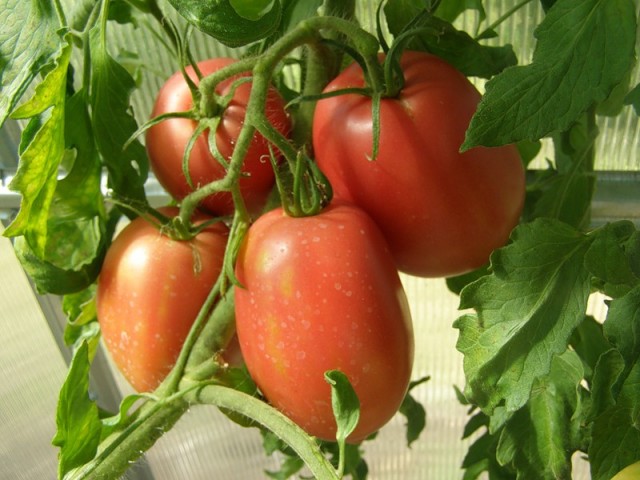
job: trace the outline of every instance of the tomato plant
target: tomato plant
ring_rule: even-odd
[[[217,98],[233,94],[227,105],[219,105],[221,110],[215,130],[215,143],[220,159],[211,154],[208,131],[203,132],[194,142],[188,162],[191,186],[183,170],[183,159],[187,145],[196,131],[197,120],[190,118],[169,118],[150,127],[146,133],[146,146],[151,166],[159,182],[174,198],[181,199],[198,187],[224,177],[226,170],[225,162],[229,162],[243,124],[248,100],[252,84],[247,82],[236,84],[237,76],[219,83],[214,91]],[[270,164],[268,142],[258,133],[253,139],[244,160],[243,175],[239,183],[241,192],[249,210],[256,212],[261,208],[274,183],[273,169]],[[173,74],[164,84],[157,95],[151,116],[155,117],[174,112],[188,112],[194,109],[192,93],[181,71]],[[284,109],[284,101],[273,87],[269,91],[265,108],[268,119],[277,129],[285,134],[290,128],[290,120]],[[214,215],[229,215],[235,210],[230,192],[218,192],[204,199],[200,205]],[[213,58],[198,63],[198,68],[202,75],[208,75],[234,62],[231,58]],[[196,85],[200,82],[192,66],[187,66],[186,72]]]
[[[481,96],[466,77],[438,57],[421,52],[406,51],[399,60],[405,82],[397,96],[381,99],[379,113],[380,133],[378,154],[372,159],[373,138],[372,99],[362,94],[346,94],[323,99],[317,104],[313,126],[314,150],[318,164],[332,184],[336,197],[351,201],[365,209],[382,229],[400,269],[414,275],[434,277],[461,274],[487,263],[491,252],[507,242],[510,232],[518,222],[524,201],[524,169],[516,148],[512,145],[493,148],[478,147],[459,153],[465,134]],[[326,87],[325,93],[350,88],[361,88],[366,84],[362,69],[357,63],[346,69]]]
[[[607,480],[640,460],[638,320],[640,305],[637,149],[640,90],[637,63],[638,9],[635,0],[525,0],[516,2],[387,0],[376,10],[370,0],[168,0],[76,2],[0,0],[6,19],[0,26],[0,127],[10,118],[17,120],[21,137],[2,152],[1,174],[10,173],[9,188],[21,197],[3,235],[14,238],[18,257],[40,291],[60,295],[68,320],[63,337],[72,359],[57,401],[58,479],[118,478],[188,411],[199,414],[192,406],[216,406],[240,425],[260,428],[266,453],[280,452],[281,468],[269,476],[286,479],[304,467],[318,480],[366,479],[368,443],[353,444],[381,426],[397,408],[406,419],[407,454],[385,449],[386,434],[366,438],[380,442],[369,471],[378,479],[392,451],[399,476],[412,477],[415,461],[443,448],[438,434],[419,438],[427,417],[410,381],[412,334],[396,266],[415,276],[406,276],[418,323],[413,374],[447,375],[424,354],[441,337],[430,334],[434,319],[419,303],[435,300],[429,286],[441,282],[459,297],[459,309],[441,310],[458,341],[444,362],[460,361],[457,396],[470,418],[451,438],[465,436],[469,449],[440,476],[555,479],[573,477],[577,458],[587,459],[593,480]],[[98,388],[110,380],[91,378],[101,333],[123,372],[148,394],[123,397],[118,409],[104,405]],[[161,232],[138,218],[113,240],[116,223],[137,211],[155,217],[148,193],[151,170],[178,202]],[[187,72],[169,79],[150,123],[138,126],[154,69],[177,59]],[[206,214],[224,217],[225,226],[209,226],[191,240],[172,240],[196,232],[186,227]],[[283,209],[262,215],[261,205],[275,175]],[[124,244],[155,252],[144,272]],[[433,391],[432,410],[455,399],[452,388]],[[247,358],[247,372],[233,342],[236,315],[240,347]],[[15,171],[3,163],[6,151],[20,158]],[[155,339],[163,324],[172,335]],[[450,277],[427,282],[415,275]],[[285,161],[271,165],[273,150]],[[113,256],[129,267],[114,269]],[[222,51],[232,59],[210,59]],[[136,305],[148,313],[141,322]],[[146,147],[138,136],[148,130]]]
[[[159,226],[139,216],[126,226],[118,235],[108,251],[97,282],[96,308],[102,334],[107,348],[115,363],[128,381],[139,392],[154,390],[166,376],[175,362],[191,326],[220,273],[228,231],[227,227],[219,222],[207,227],[190,240],[176,240],[161,232]],[[194,222],[199,223],[211,219],[202,213],[194,217]],[[176,216],[177,208],[164,208],[163,213]]]
[[[309,217],[293,218],[278,208],[261,217],[250,228],[238,258],[237,277],[242,286],[236,287],[236,322],[241,350],[250,373],[268,400],[311,434],[327,440],[335,439],[336,426],[332,411],[330,389],[324,378],[325,371],[337,369],[346,374],[357,394],[361,405],[360,423],[349,438],[353,442],[361,441],[384,425],[397,411],[407,390],[413,362],[413,337],[409,309],[402,286],[385,242],[377,227],[362,210],[347,204],[332,204],[319,214]]]

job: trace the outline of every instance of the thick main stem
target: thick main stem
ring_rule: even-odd
[[[112,479],[120,478],[125,471],[167,431],[171,428],[188,409],[189,404],[180,397],[170,401],[149,404],[142,406],[136,419],[122,431],[115,434],[103,442],[102,449],[94,459],[80,468],[73,471],[67,476],[67,480]]]
[[[283,414],[259,399],[230,388],[216,385],[207,385],[192,391],[189,395],[189,399],[192,403],[209,404],[237,413],[252,419],[268,429],[290,446],[306,464],[316,480],[336,480],[340,478],[329,461],[325,458],[316,442],[297,425]]]

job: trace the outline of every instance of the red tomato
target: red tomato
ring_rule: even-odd
[[[183,172],[182,166],[185,149],[196,128],[196,122],[190,119],[172,118],[151,127],[146,134],[146,146],[152,169],[161,185],[175,198],[182,199],[194,190],[189,186]],[[254,212],[261,207],[274,183],[274,177],[269,157],[268,142],[260,135],[256,133],[245,158],[243,170],[245,174],[240,181],[240,188],[249,209]],[[243,122],[252,83],[243,83],[237,87],[230,105],[225,109],[215,134],[217,149],[226,160],[230,159]],[[189,159],[189,171],[193,185],[197,187],[223,177],[226,172],[223,166],[210,154],[207,130],[196,141]],[[192,96],[181,72],[177,72],[168,79],[159,92],[152,113],[153,117],[166,113],[187,111],[193,108]],[[271,88],[268,94],[266,109],[268,120],[283,134],[289,133],[290,119],[284,109],[284,102],[276,90]],[[233,213],[233,203],[229,192],[221,192],[207,198],[201,206],[214,215],[227,215]],[[228,58],[216,58],[197,63],[203,75],[208,75],[234,62]],[[220,95],[228,94],[235,78],[219,83],[216,92]],[[198,80],[192,68],[188,67],[187,72],[197,85]]]
[[[400,60],[406,83],[397,98],[385,98],[381,101],[379,152],[374,162],[368,159],[372,154],[372,99],[355,93],[319,100],[314,116],[313,143],[317,162],[332,184],[336,197],[350,201],[367,211],[383,231],[400,270],[417,276],[433,277],[460,274],[485,264],[494,249],[505,244],[513,227],[517,224],[523,206],[525,189],[524,169],[516,148],[512,145],[495,148],[480,147],[459,153],[468,125],[480,99],[480,94],[462,74],[436,56],[418,52],[405,52]],[[345,70],[327,86],[326,91],[364,86],[362,69],[356,63]]]
[[[97,284],[97,314],[105,344],[116,365],[136,391],[142,392],[154,390],[166,376],[174,364],[186,337],[201,307],[220,274],[228,233],[228,228],[219,222],[209,226],[190,241],[176,241],[160,233],[158,229],[143,218],[137,218],[127,225],[116,238],[107,253]],[[177,215],[177,208],[168,208],[161,210],[167,215]],[[200,213],[194,221],[209,219]]]
[[[322,439],[335,440],[336,426],[332,411],[330,388],[323,375],[327,370],[338,369],[347,375],[361,402],[361,421],[348,441],[357,443],[383,426],[399,408],[407,389],[413,361],[413,335],[409,310],[404,291],[385,241],[376,225],[361,209],[345,204],[333,204],[316,216],[297,218],[287,216],[282,209],[276,209],[259,218],[250,228],[237,259],[237,277],[243,287],[237,287],[235,292],[237,333],[245,363],[251,375],[269,402],[288,416],[309,433]]]

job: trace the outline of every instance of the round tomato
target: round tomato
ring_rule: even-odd
[[[207,227],[190,241],[174,240],[163,234],[144,218],[135,219],[120,232],[108,250],[97,284],[97,315],[104,341],[115,364],[136,391],[142,392],[154,390],[166,376],[174,364],[186,337],[201,307],[220,274],[228,233],[228,228],[219,222]],[[177,215],[177,208],[161,209],[165,215]],[[209,218],[200,213],[193,220],[199,222]]]
[[[376,225],[361,209],[345,204],[334,203],[316,216],[296,218],[287,216],[282,209],[276,209],[259,218],[249,230],[239,254],[236,267],[240,286],[235,291],[237,332],[243,357],[251,375],[269,402],[288,416],[309,433],[322,439],[335,440],[336,426],[332,411],[330,387],[323,376],[327,370],[341,370],[349,378],[362,404],[360,421],[349,442],[358,442],[383,426],[397,411],[406,393],[413,362],[413,335],[408,304],[395,266],[385,241]]]
[[[434,277],[460,274],[486,264],[493,249],[505,244],[513,227],[517,224],[523,206],[525,190],[524,168],[516,148],[512,145],[495,148],[477,147],[463,153],[459,152],[466,130],[480,100],[480,94],[462,74],[437,57],[424,53],[408,51],[400,59],[405,78],[405,85],[396,98],[383,98],[380,107],[379,155],[371,161],[373,138],[371,98],[356,94],[346,94],[319,100],[314,116],[313,143],[317,163],[330,180],[336,197],[351,201],[366,210],[383,231],[400,270],[417,276]],[[326,92],[364,85],[362,69],[355,63],[346,69],[326,87]]]
[[[183,118],[169,118],[148,129],[146,133],[146,145],[151,167],[160,184],[176,199],[181,199],[193,191],[189,185],[183,171],[183,155],[197,125],[195,120]],[[259,210],[275,182],[269,155],[268,142],[260,135],[256,133],[245,157],[240,185],[241,192],[250,211]],[[232,100],[222,114],[215,136],[218,150],[225,159],[230,159],[242,125],[252,84],[246,82],[237,86]],[[208,140],[209,132],[205,131],[195,142],[189,158],[189,171],[193,186],[201,186],[223,177],[226,171],[222,164],[211,155]],[[184,112],[193,109],[192,94],[181,72],[177,72],[167,80],[158,93],[152,113],[152,117],[171,112]],[[284,108],[284,102],[276,90],[271,87],[267,97],[266,110],[269,121],[283,134],[287,134],[290,128],[290,120]],[[227,215],[233,213],[233,202],[229,192],[220,192],[205,199],[200,206],[214,215]],[[198,63],[199,70],[206,76],[234,62],[228,58],[215,58]],[[216,94],[225,95],[229,93],[233,83],[238,77],[220,82],[216,89]],[[198,79],[190,66],[185,70],[197,85]]]

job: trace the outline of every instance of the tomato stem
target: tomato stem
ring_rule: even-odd
[[[158,401],[150,401],[144,404],[134,413],[135,419],[122,430],[106,438],[101,444],[99,452],[95,458],[78,469],[71,472],[64,478],[68,480],[76,480],[102,478],[119,478],[130,467],[132,462],[136,460],[146,451],[167,431],[175,424],[188,409],[189,405],[183,398],[184,393],[174,397]]]
[[[334,469],[333,465],[324,457],[316,441],[291,420],[274,408],[259,399],[247,394],[228,387],[208,384],[194,390],[186,396],[193,404],[210,404],[242,415],[252,419],[273,432],[293,449],[306,464],[316,480],[336,480],[340,478]]]

